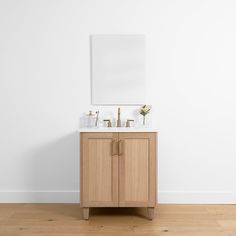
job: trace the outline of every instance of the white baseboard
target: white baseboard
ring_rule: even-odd
[[[80,202],[79,195],[79,191],[0,191],[0,203],[78,203]]]
[[[180,191],[160,191],[158,194],[158,203],[169,204],[236,204],[236,192],[202,192],[204,191],[200,192]]]
[[[167,204],[236,204],[236,192],[201,192],[179,191],[159,191],[158,196],[158,203]],[[80,203],[79,195],[79,191],[0,191],[0,203]]]

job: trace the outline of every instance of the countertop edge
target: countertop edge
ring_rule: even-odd
[[[136,133],[141,132],[147,132],[158,133],[158,130],[155,128],[79,128],[81,129],[77,129],[77,132],[81,133],[94,132],[138,132]]]

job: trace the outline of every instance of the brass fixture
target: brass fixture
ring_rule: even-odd
[[[118,142],[114,139],[112,142],[112,155],[115,156],[113,155],[118,155]]]
[[[108,122],[107,125],[107,127],[112,127],[112,124],[110,119],[106,119],[102,121],[107,122]]]
[[[130,127],[130,122],[134,122],[134,120],[132,119],[127,119],[126,126],[126,127]]]
[[[123,151],[124,149],[123,146],[124,148],[124,144],[123,140],[119,140],[118,145],[118,153],[119,155],[123,155]]]
[[[120,114],[120,108],[118,108],[118,114],[117,127],[121,127],[121,123]]]

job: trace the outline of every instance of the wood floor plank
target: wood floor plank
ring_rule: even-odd
[[[146,208],[110,208],[92,209],[90,219],[87,221],[82,219],[82,212],[78,204],[0,204],[0,236],[93,236],[107,236],[120,236],[125,235],[142,236],[140,235],[151,236],[229,236],[236,236],[236,205],[158,205],[155,211],[155,217],[153,221],[148,220]]]

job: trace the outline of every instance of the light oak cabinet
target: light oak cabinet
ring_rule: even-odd
[[[150,219],[152,219],[154,214],[154,208],[156,204],[156,156],[157,136],[156,132],[109,132],[90,132],[85,132],[80,134],[81,150],[81,189],[80,193],[81,199],[81,205],[83,209],[84,218],[88,220],[90,207],[147,207]]]

